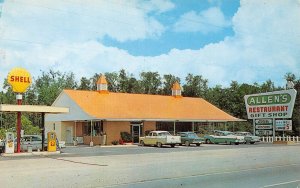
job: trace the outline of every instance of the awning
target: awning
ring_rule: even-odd
[[[63,107],[44,106],[32,105],[15,105],[1,104],[0,107],[0,112],[25,112],[42,113],[49,113],[53,114],[64,113],[69,113],[69,108]]]

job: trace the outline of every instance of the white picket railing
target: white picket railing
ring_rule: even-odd
[[[275,139],[275,141],[287,141],[300,142],[300,137],[298,136],[276,136]],[[261,141],[264,142],[273,142],[273,137],[261,137]]]

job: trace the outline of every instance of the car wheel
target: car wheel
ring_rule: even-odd
[[[235,145],[239,145],[239,142],[236,142]]]
[[[161,148],[162,147],[162,143],[158,142],[157,145],[157,147]]]
[[[141,146],[145,146],[144,141],[141,141],[140,144]]]
[[[185,146],[188,146],[186,147],[190,146],[190,145],[189,141],[185,141]]]
[[[205,143],[206,141],[206,144],[211,144],[213,143],[209,140],[211,139],[206,139]]]
[[[255,142],[250,142],[250,144],[255,144]]]
[[[198,143],[197,142],[196,146],[200,146],[202,144]]]
[[[175,146],[175,144],[171,144],[171,147],[174,148]]]

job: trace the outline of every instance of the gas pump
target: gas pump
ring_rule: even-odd
[[[48,152],[55,152],[56,150],[56,133],[54,132],[49,132],[47,133],[48,143],[47,148]]]
[[[6,135],[5,149],[5,153],[14,153],[14,134],[11,132],[7,132]]]

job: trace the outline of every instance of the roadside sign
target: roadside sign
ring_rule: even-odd
[[[273,120],[271,119],[256,119],[254,120],[255,128],[255,135],[262,136],[272,136],[273,134]]]
[[[273,131],[271,130],[256,130],[255,133],[256,136],[272,136],[273,135]]]
[[[292,129],[292,120],[275,120],[275,130],[278,131],[291,131]]]
[[[264,93],[249,95],[245,95],[244,97],[248,118],[249,119],[259,119],[274,118],[272,119],[279,118],[291,118],[292,116],[295,100],[297,92],[295,89],[288,89],[290,90],[285,90],[272,92]]]

